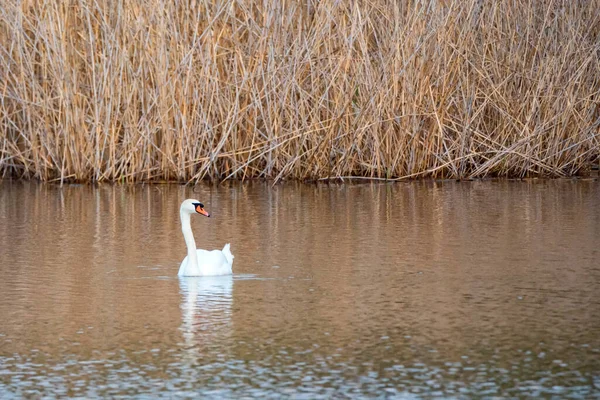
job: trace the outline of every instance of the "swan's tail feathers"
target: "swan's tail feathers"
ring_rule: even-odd
[[[230,243],[227,243],[224,247],[222,251],[229,263],[230,264],[232,264],[234,257],[231,252],[230,249]]]

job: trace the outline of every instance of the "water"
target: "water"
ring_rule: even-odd
[[[263,183],[190,188],[173,185],[141,186],[57,186],[34,183],[0,183],[0,397],[189,397],[328,398],[332,397],[445,398],[501,397],[600,398],[600,183],[592,181],[475,182],[342,185],[284,185],[272,187]],[[186,197],[200,198],[214,217],[195,217],[192,222],[198,246],[211,249],[231,242],[235,257],[233,277],[177,279],[178,265],[186,254],[178,219],[178,204]]]

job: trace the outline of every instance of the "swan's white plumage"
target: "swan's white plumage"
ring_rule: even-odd
[[[182,232],[187,246],[188,254],[183,260],[180,265],[178,276],[207,276],[228,275],[232,274],[232,265],[234,257],[230,250],[230,244],[226,244],[222,250],[215,250],[209,251],[201,249],[197,249],[191,228],[190,219],[190,214],[197,214],[197,205],[201,204],[198,200],[192,199],[187,199],[182,204],[180,208],[180,215],[182,226]],[[205,212],[202,207],[202,212]]]
[[[232,264],[234,256],[230,253],[230,244],[226,244],[222,250],[215,250],[209,251],[201,249],[196,249],[198,264],[198,268],[190,267],[187,266],[188,256],[184,258],[180,265],[178,276],[208,276],[227,275],[232,274]]]

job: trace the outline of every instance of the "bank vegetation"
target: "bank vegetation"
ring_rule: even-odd
[[[169,181],[192,182],[204,179],[325,179],[354,176],[382,179],[571,176],[600,162],[600,0],[397,0],[256,1],[249,0],[4,0],[0,12],[0,176],[51,181]]]

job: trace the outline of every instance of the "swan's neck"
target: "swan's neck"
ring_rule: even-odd
[[[180,212],[180,218],[182,226],[182,232],[186,243],[188,259],[187,264],[188,270],[191,268],[198,269],[198,262],[197,257],[196,246],[193,234],[191,227],[190,218],[190,214],[185,212]]]

